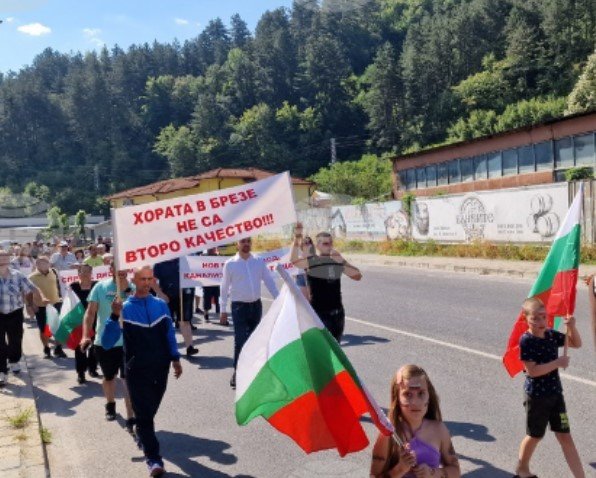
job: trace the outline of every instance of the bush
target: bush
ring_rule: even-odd
[[[588,165],[584,167],[576,167],[568,169],[565,173],[565,177],[568,182],[594,178],[594,169]]]

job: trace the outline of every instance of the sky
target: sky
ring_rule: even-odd
[[[104,44],[111,48],[116,44],[125,49],[133,43],[170,42],[177,38],[180,42],[195,37],[212,18],[220,17],[227,25],[233,13],[239,13],[253,31],[260,17],[264,12],[281,6],[290,7],[292,0],[0,0],[0,58],[0,72],[5,73],[10,70],[17,71],[23,66],[31,64],[35,56],[48,47],[64,53],[80,51],[100,50]]]

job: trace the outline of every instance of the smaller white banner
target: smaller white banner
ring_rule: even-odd
[[[180,283],[182,288],[200,287],[217,286],[221,285],[223,274],[223,267],[226,261],[231,258],[227,256],[187,256],[180,259]],[[290,260],[291,248],[281,248],[276,250],[254,254],[255,257],[264,261],[272,274],[276,274],[276,267],[279,265],[290,274],[295,275],[299,274],[301,270],[295,267]]]
[[[67,289],[73,282],[77,282],[79,278],[77,269],[70,269],[66,270],[58,271],[61,289],[61,294],[64,298]],[[106,266],[97,266],[93,268],[91,281],[100,281],[112,277],[111,271],[109,266],[105,265]],[[133,275],[133,270],[128,270],[128,279],[131,280]]]

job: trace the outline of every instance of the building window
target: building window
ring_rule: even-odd
[[[518,156],[519,172],[522,173],[535,172],[534,154],[533,150],[532,145],[529,145],[518,148]]]
[[[502,164],[503,176],[514,175],[518,173],[517,157],[517,149],[511,149],[503,151],[502,156]]]
[[[407,187],[405,187],[409,190],[415,189],[416,187],[416,178],[415,169],[408,169],[406,172],[406,179]]]
[[[584,165],[594,165],[595,159],[594,134],[590,133],[585,135],[579,136],[574,137],[573,140],[575,152],[575,161],[577,166]]]
[[[398,172],[398,173],[400,185],[400,189],[407,189],[407,182],[406,171],[404,170],[402,170]]]
[[[470,182],[474,180],[474,164],[472,158],[467,158],[465,159],[460,159],[461,182]]]
[[[500,151],[495,153],[491,153],[487,155],[488,175],[489,178],[496,178],[502,176],[502,157]]]
[[[433,187],[437,185],[437,170],[436,165],[426,166],[426,172],[427,186],[429,187]]]
[[[448,163],[449,177],[449,184],[453,184],[457,183],[461,181],[459,162],[459,160],[455,159],[457,160],[453,160]]]
[[[422,167],[416,169],[417,188],[424,188],[427,186],[426,177],[426,172],[424,167]]]
[[[534,145],[534,152],[536,164],[536,170],[539,171],[545,170],[549,170],[553,169],[554,164],[553,159],[553,145],[551,141],[548,141],[540,143]]]
[[[474,174],[475,180],[482,180],[487,179],[487,157],[483,155],[473,158],[474,164]]]
[[[555,164],[556,168],[568,168],[574,166],[574,158],[572,138],[570,137],[566,137],[555,141]]]
[[[438,179],[438,185],[447,185],[448,183],[448,168],[447,163],[442,163],[437,166],[438,174],[437,173]]]

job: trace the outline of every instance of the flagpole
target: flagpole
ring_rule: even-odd
[[[118,237],[116,223],[114,219],[115,213],[115,208],[111,207],[110,210],[110,217],[112,226],[113,236],[113,261],[114,275],[114,279],[116,283],[116,297],[120,299],[122,292],[118,275],[119,267],[119,263],[117,251],[118,243]]]
[[[398,447],[402,448],[406,445],[404,443],[395,432],[392,435],[392,437]]]
[[[179,320],[182,322],[184,320],[183,315],[183,290],[184,289],[180,288],[179,295],[179,312],[178,310],[179,316]]]

